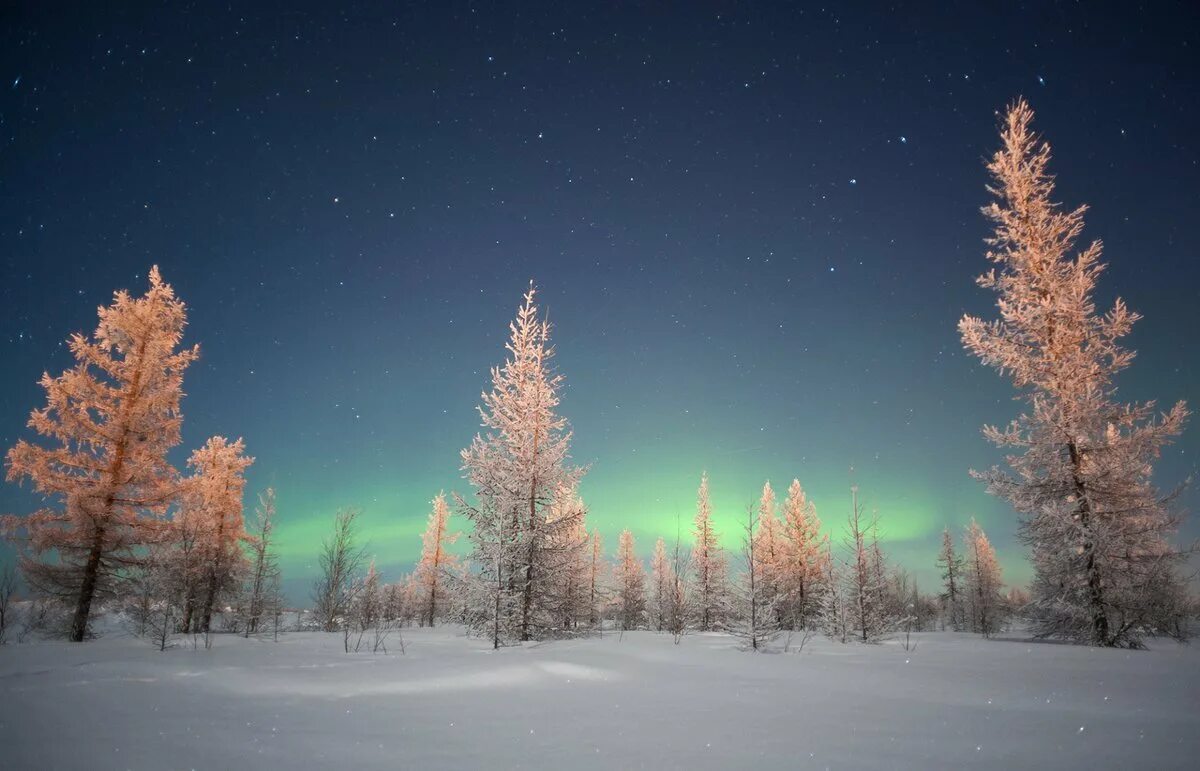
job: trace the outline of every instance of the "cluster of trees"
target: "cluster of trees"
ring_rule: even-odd
[[[242,508],[245,469],[254,461],[245,455],[243,442],[214,436],[192,453],[188,463],[191,474],[180,474],[170,463],[167,453],[180,443],[182,383],[186,369],[199,355],[199,347],[181,348],[187,308],[153,266],[147,293],[139,298],[118,290],[111,305],[98,309],[99,325],[91,337],[76,333],[68,342],[76,364],[57,377],[42,375],[47,406],[33,411],[28,424],[44,442],[19,441],[7,454],[8,481],[30,482],[37,493],[58,503],[23,517],[0,517],[2,530],[21,549],[20,568],[27,584],[41,598],[55,602],[69,614],[67,636],[76,642],[86,639],[96,602],[118,600],[129,604],[142,630],[152,630],[163,640],[176,631],[208,632],[216,613],[225,611],[232,601],[246,599],[242,622],[255,629],[278,607],[278,569],[270,545],[273,494],[265,494],[255,535],[245,532]]]
[[[1019,611],[1038,634],[1106,646],[1138,647],[1148,633],[1185,637],[1191,604],[1179,571],[1187,554],[1171,545],[1179,518],[1150,477],[1160,450],[1181,432],[1188,413],[1183,401],[1156,417],[1155,405],[1118,402],[1112,380],[1135,355],[1120,344],[1139,317],[1118,300],[1108,312],[1097,311],[1093,296],[1101,265],[1099,241],[1072,255],[1086,208],[1065,211],[1054,202],[1049,147],[1031,131],[1032,111],[1020,100],[1006,113],[1001,146],[989,164],[995,201],[983,209],[995,226],[987,257],[996,265],[977,282],[998,294],[999,319],[962,318],[959,327],[965,348],[1012,380],[1029,409],[1005,428],[985,427],[985,436],[1008,452],[1007,466],[975,474],[1020,514],[1020,536],[1030,548],[1035,575],[1030,594],[1004,588],[996,552],[973,520],[958,551],[948,530],[938,561],[944,584],[940,597],[923,596],[909,575],[889,562],[880,545],[878,516],[866,517],[855,486],[842,537],[829,539],[799,482],[793,479],[780,509],[769,481],[745,514],[740,565],[733,565],[714,527],[708,477],[701,475],[691,546],[656,540],[648,576],[630,530],[621,532],[614,565],[605,561],[600,535],[589,527],[578,485],[588,469],[571,463],[571,429],[557,410],[564,377],[554,370],[549,321],[539,313],[532,283],[510,328],[506,361],[494,369],[478,410],[483,430],[460,454],[472,496],[453,496],[453,506],[469,523],[470,552],[465,561],[452,554],[451,505],[441,493],[433,500],[420,560],[411,575],[385,585],[356,538],[357,510],[339,511],[320,555],[321,576],[313,587],[313,618],[321,630],[343,632],[347,648],[381,650],[400,624],[456,620],[499,645],[594,631],[610,619],[623,630],[647,628],[682,636],[688,629],[733,631],[755,649],[781,632],[823,632],[835,640],[873,642],[897,631],[941,627],[992,635]],[[185,476],[166,457],[180,443],[182,378],[200,349],[181,347],[187,309],[153,267],[144,297],[118,291],[91,338],[77,333],[68,343],[77,364],[57,377],[42,376],[47,406],[33,411],[28,424],[44,442],[20,440],[7,454],[7,476],[57,503],[26,517],[0,517],[0,529],[21,546],[21,570],[30,588],[70,609],[69,638],[83,641],[97,600],[121,599],[163,646],[175,632],[211,632],[215,619],[247,635],[278,628],[283,606],[273,548],[274,491],[263,492],[249,533],[243,516],[244,472],[253,462],[241,441],[215,436],[191,454]],[[0,583],[0,641],[11,613],[14,579],[8,572]]]

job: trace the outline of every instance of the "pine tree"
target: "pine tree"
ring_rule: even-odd
[[[182,379],[187,366],[198,357],[198,347],[179,349],[186,318],[186,308],[154,266],[149,273],[150,290],[138,299],[118,290],[111,305],[98,311],[100,323],[91,339],[75,333],[68,344],[77,364],[55,379],[44,373],[41,383],[47,394],[47,406],[32,412],[28,426],[54,446],[45,447],[21,439],[7,454],[9,481],[29,479],[38,493],[60,501],[61,509],[45,508],[23,518],[5,517],[0,525],[9,534],[25,533],[21,539],[28,548],[20,564],[29,586],[75,604],[69,636],[73,642],[85,639],[94,599],[113,595],[126,572],[138,564],[145,546],[155,541],[160,519],[178,492],[178,474],[168,461],[166,453],[180,442]]]
[[[708,476],[704,473],[698,490],[697,509],[694,527],[695,542],[692,553],[692,570],[694,589],[692,596],[695,603],[695,615],[699,627],[703,632],[719,628],[724,620],[724,610],[726,595],[727,566],[724,551],[720,545],[712,523],[712,511],[709,495]]]
[[[652,587],[651,610],[653,623],[655,630],[661,632],[666,627],[671,595],[675,578],[671,563],[666,550],[664,539],[659,537],[656,542],[651,565],[651,579]]]
[[[193,452],[188,464],[193,471],[184,488],[183,506],[194,523],[198,523],[197,535],[198,553],[203,571],[200,611],[196,631],[209,633],[214,609],[218,600],[236,591],[245,565],[245,558],[241,546],[246,537],[243,514],[244,472],[255,460],[244,455],[244,444],[241,438],[232,443],[223,437],[212,437],[200,448]]]
[[[646,608],[645,587],[645,568],[636,556],[634,540],[631,532],[627,529],[620,533],[617,558],[614,572],[618,593],[618,611],[622,630],[638,629],[643,623]]]
[[[781,588],[785,595],[786,608],[783,615],[785,623],[792,629],[804,629],[817,614],[826,571],[824,555],[828,548],[828,541],[820,535],[820,524],[814,506],[807,498],[798,480],[793,479],[784,503],[783,548],[780,571]]]
[[[962,631],[964,618],[963,609],[963,558],[957,555],[954,549],[954,540],[949,528],[944,528],[942,536],[942,548],[936,565],[941,569],[944,590],[941,596],[944,610],[944,619],[948,620],[952,629],[956,631]]]
[[[998,293],[999,320],[988,322],[965,315],[958,324],[966,349],[1010,378],[1028,404],[1028,411],[1005,428],[985,427],[985,436],[1008,450],[1009,473],[997,468],[975,475],[987,483],[989,491],[1009,501],[1022,517],[1020,535],[1031,548],[1035,577],[1029,614],[1038,636],[1056,636],[1103,646],[1138,646],[1145,631],[1168,631],[1182,592],[1177,570],[1183,556],[1169,544],[1177,523],[1150,478],[1154,458],[1181,431],[1188,413],[1183,401],[1156,420],[1153,403],[1125,404],[1116,401],[1113,377],[1130,364],[1135,353],[1120,344],[1139,317],[1119,299],[1107,313],[1098,312],[1092,295],[1103,267],[1099,240],[1072,256],[1087,207],[1064,212],[1053,200],[1054,179],[1048,171],[1050,148],[1031,131],[1032,111],[1022,99],[1008,109],[1002,130],[1002,145],[989,164],[995,200],[982,211],[996,225],[987,256],[997,267],[978,278],[978,285]]]
[[[561,586],[561,571],[571,562],[552,547],[548,513],[558,494],[575,488],[584,470],[568,465],[571,435],[565,419],[556,414],[563,378],[549,367],[554,351],[549,341],[550,323],[538,315],[532,283],[515,320],[510,326],[509,357],[503,366],[491,369],[492,392],[483,394],[479,412],[487,435],[477,435],[470,446],[462,451],[463,470],[475,489],[475,505],[462,504],[463,512],[473,523],[474,562],[483,569],[479,579],[491,588],[494,642],[498,646],[502,635],[528,641],[558,624],[553,599],[555,586]],[[561,517],[554,522],[554,529],[568,531],[574,526],[570,517]]]
[[[448,602],[448,589],[447,573],[455,569],[458,560],[447,549],[457,538],[457,534],[448,533],[450,512],[444,493],[439,492],[432,502],[432,507],[422,539],[423,547],[421,556],[413,575],[419,597],[419,619],[423,626],[434,626],[439,613],[444,610]]]
[[[265,620],[273,619],[275,614],[282,604],[282,599],[279,595],[280,571],[274,548],[274,518],[276,509],[274,488],[268,488],[259,495],[254,526],[245,540],[249,553],[250,577],[248,581],[246,609],[247,613],[244,625],[245,637],[258,633]]]
[[[972,631],[988,636],[1000,630],[1003,621],[1004,599],[1001,592],[1003,585],[1000,568],[995,552],[982,528],[972,519],[967,531],[965,540],[968,557],[966,568],[967,588],[971,611],[971,623]]]

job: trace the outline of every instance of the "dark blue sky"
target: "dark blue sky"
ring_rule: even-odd
[[[845,516],[850,465],[889,535],[891,552],[930,582],[939,529],[980,517],[1014,580],[1027,576],[1012,514],[965,473],[996,460],[977,427],[1016,415],[1008,385],[963,355],[954,325],[964,310],[990,316],[993,298],[972,283],[984,268],[984,159],[996,145],[997,111],[1023,93],[1055,150],[1061,200],[1092,205],[1086,236],[1104,238],[1109,265],[1099,293],[1105,305],[1118,293],[1145,316],[1130,342],[1141,354],[1121,383],[1127,398],[1196,399],[1200,360],[1192,333],[1198,296],[1194,215],[1200,208],[1200,38],[1195,5],[1023,4],[981,11],[976,4],[854,5],[805,10],[727,3],[536,5],[359,3],[239,4],[4,5],[0,18],[0,444],[11,447],[41,397],[37,376],[69,364],[61,343],[73,331],[94,329],[94,311],[119,287],[141,290],[154,262],[192,308],[188,339],[202,344],[202,359],[187,376],[183,457],[212,433],[243,436],[256,458],[250,488],[279,487],[286,568],[301,580],[336,505],[361,505],[378,561],[394,574],[414,558],[428,501],[440,488],[461,489],[457,453],[477,429],[473,409],[526,283],[535,278],[554,321],[577,460],[593,464],[582,492],[608,538],[627,525],[642,539],[674,533],[676,514],[689,520],[700,470],[710,471],[718,515],[728,526],[767,477],[779,488],[798,475],[828,524]],[[1195,470],[1200,434],[1193,428],[1161,464],[1160,483],[1171,486]],[[36,503],[26,490],[0,487],[0,511],[28,511]]]

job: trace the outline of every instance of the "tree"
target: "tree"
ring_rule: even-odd
[[[1178,570],[1184,555],[1169,545],[1178,522],[1168,509],[1172,496],[1161,495],[1150,480],[1153,464],[1163,447],[1181,432],[1188,413],[1183,401],[1156,419],[1154,403],[1124,404],[1116,400],[1113,377],[1129,365],[1135,354],[1120,343],[1140,317],[1118,299],[1107,313],[1097,311],[1093,294],[1103,266],[1099,240],[1073,255],[1086,207],[1065,211],[1053,201],[1054,178],[1048,171],[1050,148],[1031,129],[1033,112],[1022,99],[1008,109],[1001,132],[1002,145],[988,165],[995,200],[982,210],[995,226],[986,257],[997,266],[979,278],[977,284],[998,294],[999,319],[988,322],[966,315],[958,327],[966,349],[1011,379],[1029,409],[1005,428],[984,427],[986,438],[1009,451],[1007,472],[998,468],[976,474],[992,493],[1009,501],[1021,516],[1020,537],[1031,548],[1034,578],[1029,616],[1038,637],[1055,636],[1102,646],[1138,647],[1145,632],[1169,631],[1183,592]]]
[[[245,637],[258,633],[265,614],[274,618],[282,603],[279,593],[280,571],[273,547],[274,518],[276,509],[274,488],[268,488],[259,495],[253,531],[245,537],[245,542],[250,555],[250,573],[247,592],[247,615],[244,626]]]
[[[602,610],[605,594],[605,564],[602,558],[602,538],[598,531],[593,531],[590,538],[590,555],[588,581],[589,602],[588,606],[589,614],[589,625],[594,629],[602,628]]]
[[[18,583],[16,570],[12,564],[5,564],[0,569],[0,646],[6,642],[6,632],[12,620],[12,599],[16,592]]]
[[[807,498],[798,480],[793,479],[784,504],[783,553],[779,572],[781,588],[785,595],[784,621],[792,630],[806,627],[817,614],[827,569],[824,557],[828,549],[828,540],[820,535],[820,523],[813,504]]]
[[[769,603],[774,613],[782,610],[775,601],[779,593],[779,588],[783,550],[781,534],[782,526],[776,515],[776,498],[769,481],[765,481],[761,494],[754,529],[754,536],[757,540],[755,547],[755,563],[759,572],[756,582],[760,587],[763,600]]]
[[[475,504],[460,506],[473,525],[473,561],[483,569],[479,580],[495,588],[493,632],[497,646],[502,632],[527,641],[557,625],[557,616],[550,600],[569,560],[554,546],[553,532],[573,529],[572,517],[560,517],[551,524],[547,515],[558,494],[575,489],[584,470],[568,464],[571,433],[564,418],[556,414],[563,377],[551,370],[550,324],[538,314],[532,283],[511,327],[507,362],[491,370],[492,392],[483,394],[479,412],[486,434],[477,435],[470,446],[462,451],[463,471],[475,489]]]
[[[858,487],[854,484],[851,488],[852,496],[852,508],[848,519],[844,545],[847,552],[849,608],[849,616],[852,629],[856,630],[864,643],[877,641],[890,630],[885,604],[886,587],[882,555],[875,537],[878,526],[877,520],[864,521],[862,508],[857,499]]]
[[[111,305],[98,310],[99,324],[91,339],[76,332],[68,343],[77,364],[55,379],[45,373],[40,381],[47,394],[47,406],[32,412],[28,425],[52,446],[20,440],[7,454],[9,481],[30,480],[36,492],[59,501],[61,508],[44,508],[24,518],[7,516],[0,525],[12,536],[22,532],[27,551],[20,564],[30,587],[74,604],[69,638],[77,642],[85,639],[94,599],[113,595],[129,569],[137,566],[146,545],[154,541],[161,517],[178,494],[178,475],[167,459],[168,451],[180,442],[182,380],[185,369],[198,355],[198,347],[179,350],[187,309],[152,266],[148,293],[138,299],[118,290]]]
[[[635,552],[634,538],[629,530],[625,528],[620,535],[619,540],[617,560],[614,570],[618,594],[618,611],[622,630],[633,630],[642,625],[646,607],[644,567]]]
[[[942,548],[936,565],[941,569],[944,590],[941,596],[944,610],[944,619],[948,620],[953,631],[961,631],[964,619],[963,610],[962,584],[963,558],[955,553],[953,536],[948,528],[944,528],[942,536]]]
[[[695,613],[699,627],[703,632],[719,628],[724,619],[727,567],[724,551],[720,545],[712,523],[712,511],[709,495],[708,476],[704,473],[698,490],[697,509],[693,533],[695,541],[692,553],[692,572],[695,589],[692,597],[696,603]]]
[[[664,539],[659,537],[656,542],[651,564],[651,580],[652,586],[651,609],[652,621],[657,631],[661,632],[665,629],[673,583],[675,578],[671,562],[666,551]]]
[[[319,563],[321,574],[314,584],[312,594],[315,615],[323,630],[328,632],[335,631],[345,622],[357,588],[356,579],[365,557],[365,547],[357,544],[357,509],[341,509],[336,514],[332,534],[322,542]]]
[[[240,438],[233,443],[220,436],[210,438],[204,446],[194,451],[188,463],[194,475],[187,480],[183,500],[194,522],[198,522],[198,551],[203,569],[202,603],[198,631],[209,633],[216,600],[236,590],[240,583],[241,573],[245,566],[245,557],[240,548],[246,537],[243,515],[244,472],[255,460],[244,455],[244,443]]]
[[[817,604],[817,617],[826,636],[844,644],[848,642],[851,632],[851,595],[846,566],[834,556],[831,545],[827,542],[824,563],[824,575],[823,588]]]
[[[414,573],[414,578],[420,597],[419,615],[422,625],[434,626],[440,608],[444,607],[448,599],[447,572],[455,568],[457,559],[445,548],[457,539],[458,534],[450,534],[448,530],[450,511],[443,493],[439,493],[432,502],[432,507],[422,539],[423,547],[421,556]]]
[[[740,619],[729,629],[733,635],[742,639],[749,648],[756,651],[767,642],[775,637],[779,631],[778,617],[775,611],[776,596],[764,579],[769,573],[763,560],[769,559],[763,550],[768,542],[761,534],[764,516],[775,517],[766,505],[770,485],[766,487],[757,515],[752,505],[747,506],[744,526],[743,555],[745,568],[741,598]],[[773,509],[773,495],[769,497]]]
[[[995,552],[982,528],[972,519],[966,533],[967,565],[967,585],[971,611],[971,626],[973,631],[988,636],[1000,630],[1005,604],[1001,591],[1003,585],[1000,568]]]

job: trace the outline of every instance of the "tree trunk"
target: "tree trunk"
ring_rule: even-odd
[[[1081,455],[1075,442],[1071,440],[1068,444],[1069,455],[1072,466],[1072,479],[1077,497],[1079,522],[1083,535],[1082,549],[1086,556],[1084,565],[1088,591],[1088,603],[1091,620],[1092,643],[1101,646],[1110,646],[1114,643],[1109,634],[1109,625],[1104,602],[1102,579],[1095,558],[1095,545],[1092,540],[1090,519],[1091,515],[1089,499],[1080,475],[1081,467]]]
[[[81,642],[85,639],[90,613],[90,609],[97,585],[99,569],[102,554],[103,530],[98,529],[86,563],[71,627],[70,638],[71,642]]]

